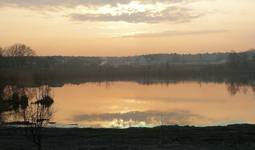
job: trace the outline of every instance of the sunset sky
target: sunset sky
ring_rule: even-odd
[[[38,55],[76,55],[117,56],[132,55],[154,53],[188,53],[229,51],[233,50],[242,51],[255,48],[255,0],[0,0],[0,46],[5,47],[15,43],[23,43],[30,46],[37,51]]]

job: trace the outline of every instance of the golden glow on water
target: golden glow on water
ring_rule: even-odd
[[[255,123],[255,94],[250,87],[246,87],[234,95],[229,92],[230,87],[224,84],[209,83],[205,84],[201,84],[193,82],[188,82],[175,84],[163,85],[159,84],[147,85],[138,84],[133,82],[115,82],[107,84],[105,83],[100,84],[92,83],[77,85],[65,85],[64,87],[54,88],[55,101],[55,107],[56,111],[54,121],[61,123],[75,123],[83,126],[102,127],[118,127],[141,126],[153,126],[163,124],[195,125],[199,126],[210,125],[218,125],[236,123]]]

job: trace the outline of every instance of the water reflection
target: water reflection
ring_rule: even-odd
[[[248,85],[240,84],[232,82],[230,83],[226,83],[228,92],[232,95],[236,95],[237,93],[241,92],[245,94],[250,90],[252,90],[255,94],[255,84],[253,85]]]
[[[112,82],[109,87],[102,84],[96,84],[92,83],[82,84],[77,86],[73,85],[66,85],[60,88],[54,88],[56,97],[57,111],[55,118],[56,119],[64,123],[75,123],[86,126],[99,127],[116,127],[139,126],[151,126],[160,125],[160,123],[167,124],[192,125],[197,125],[201,126],[208,125],[218,125],[234,123],[254,123],[255,94],[251,86],[248,85],[234,84],[239,86],[239,90],[233,94],[228,90],[231,84],[184,82],[166,85],[162,84],[151,84],[149,85],[139,84],[132,82]]]
[[[86,121],[88,125],[92,122],[97,122],[106,123],[105,127],[106,126],[110,126],[115,128],[117,127],[122,128],[131,127],[152,126],[159,125],[180,124],[184,124],[188,125],[192,123],[192,120],[197,119],[202,119],[201,116],[192,113],[187,111],[164,112],[154,111],[146,111],[142,112],[136,111],[131,111],[133,112],[119,113],[112,113],[92,114],[87,114],[74,116],[73,121],[78,122]],[[111,122],[108,125],[107,122]]]
[[[45,106],[42,110],[43,119],[47,120],[46,123],[51,119],[59,125],[77,124],[84,127],[122,127],[145,126],[149,127],[160,125],[170,125],[174,124],[183,125],[195,125],[199,126],[228,124],[237,123],[255,123],[254,111],[255,103],[255,85],[246,83],[232,82],[220,83],[208,82],[184,81],[160,82],[125,82],[118,81],[114,82],[92,82],[76,85],[69,84],[59,87],[40,86],[36,87],[22,87],[15,85],[4,85],[0,86],[0,123],[11,123],[32,122],[38,106]],[[56,111],[52,119],[53,112],[51,107],[54,102],[54,110]],[[51,98],[54,90],[54,100]],[[49,97],[46,95],[51,93]]]
[[[46,85],[35,88],[31,88],[19,87],[11,85],[8,85],[1,88],[0,107],[1,124],[22,125],[30,126],[39,123],[41,127],[42,126],[47,126],[45,125],[49,122],[52,115],[52,106],[54,102],[52,98],[51,89],[50,87]]]

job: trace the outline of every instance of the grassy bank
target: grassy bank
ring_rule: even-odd
[[[188,127],[170,126],[151,128],[141,128],[119,129],[86,129],[72,128],[66,129],[56,128],[44,129],[43,142],[43,149],[46,150],[102,150],[100,149],[113,150],[165,150],[169,149],[174,150],[230,150],[234,149],[243,150],[255,150],[255,125],[230,125],[232,126],[216,127]],[[20,128],[0,128],[0,140],[1,150],[22,150],[35,149],[35,147],[25,135],[24,129]]]

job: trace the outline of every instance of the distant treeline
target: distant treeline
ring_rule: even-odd
[[[227,59],[224,63],[206,64],[180,64],[166,62],[164,63],[152,63],[140,64],[142,63],[132,64],[108,63],[107,58],[95,57],[39,57],[35,56],[9,57],[0,57],[0,72],[1,70],[0,78],[14,81],[17,80],[36,82],[45,81],[43,82],[52,81],[64,81],[89,80],[124,80],[145,79],[153,78],[171,80],[197,79],[206,80],[229,80],[233,79],[238,80],[251,80],[255,79],[255,56],[243,55],[247,53],[229,53]],[[115,58],[108,58],[108,60],[112,60]],[[162,57],[158,57],[159,61]]]

